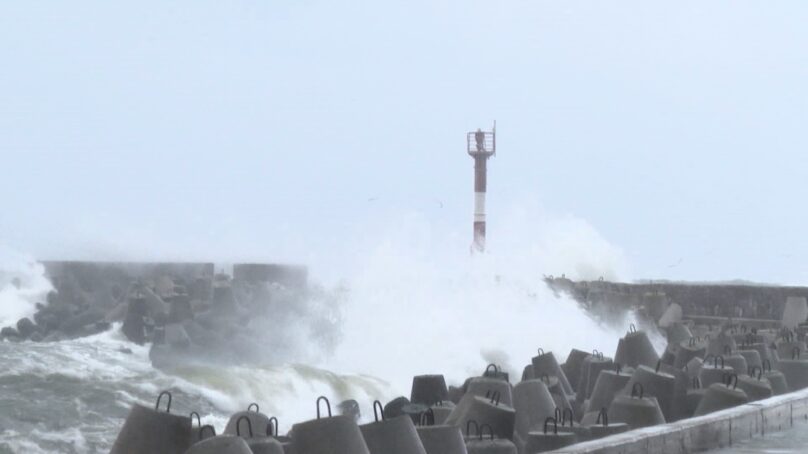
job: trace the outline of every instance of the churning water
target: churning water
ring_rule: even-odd
[[[133,403],[151,404],[160,390],[169,389],[175,394],[172,412],[200,412],[203,422],[222,430],[229,414],[257,401],[262,412],[279,417],[282,432],[296,422],[314,417],[316,396],[326,395],[334,402],[355,398],[367,415],[374,399],[386,400],[408,394],[412,375],[443,372],[449,383],[460,384],[468,375],[479,375],[489,362],[501,364],[517,378],[538,347],[554,351],[562,362],[571,347],[613,352],[627,325],[605,326],[584,313],[573,300],[555,295],[545,287],[541,275],[565,272],[572,278],[614,277],[624,271],[622,255],[582,221],[566,219],[552,223],[531,224],[516,216],[517,222],[502,226],[511,240],[492,245],[494,251],[481,256],[469,257],[467,243],[457,235],[437,235],[417,217],[397,224],[396,231],[370,247],[344,260],[353,262],[333,292],[341,292],[339,317],[326,328],[334,344],[325,351],[314,352],[303,338],[298,345],[286,345],[296,360],[281,364],[252,364],[226,367],[202,364],[161,371],[150,366],[147,347],[129,345],[115,327],[110,331],[88,338],[52,343],[0,343],[0,452],[82,453],[107,452]],[[30,313],[49,287],[40,267],[18,258],[5,263],[0,280],[0,318],[4,325]],[[295,326],[276,326],[268,329],[295,330]]]

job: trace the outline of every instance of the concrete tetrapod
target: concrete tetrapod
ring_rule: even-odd
[[[205,425],[200,427],[196,438],[192,439],[192,444],[197,443],[206,439],[216,437],[216,433],[215,428],[211,425]]]
[[[358,402],[354,399],[348,399],[338,403],[337,407],[339,414],[353,417],[355,421],[359,421],[361,417],[361,410]]]
[[[502,371],[498,365],[494,364],[489,364],[486,368],[482,376],[488,378],[493,378],[503,380],[509,383],[509,376],[507,372]]]
[[[695,337],[699,337],[704,338],[705,335],[710,333],[711,331],[710,326],[706,325],[701,324],[703,325],[698,325],[691,327],[691,331]]]
[[[697,357],[704,358],[706,354],[707,345],[698,338],[691,338],[680,343],[673,365],[677,368],[681,369],[691,361],[692,359]]]
[[[781,395],[789,392],[789,388],[785,376],[779,370],[772,370],[770,360],[767,359],[763,361],[763,376],[769,380],[774,395]]]
[[[524,454],[535,454],[548,451],[556,450],[574,444],[578,442],[577,436],[573,433],[569,432],[558,432],[558,421],[553,417],[547,417],[544,423],[542,431],[531,431],[528,435],[527,439],[523,448],[519,451]],[[552,423],[552,431],[548,431],[548,426]]]
[[[236,426],[237,436],[245,439],[249,448],[253,454],[284,454],[284,449],[281,443],[274,439],[263,434],[257,438],[253,432],[250,417],[247,415],[242,415],[236,422]],[[247,429],[246,431],[242,432],[242,422],[246,423]]]
[[[247,417],[250,422],[250,426],[255,429],[256,433],[265,433],[270,423],[270,418],[266,415],[260,412],[259,406],[255,403],[251,403],[248,407],[247,411],[241,411],[234,414],[230,417],[223,433],[227,435],[237,435],[238,429],[237,425],[239,420],[243,417]]]
[[[394,399],[387,403],[384,407],[384,412],[387,417],[391,418],[403,415],[405,414],[404,407],[410,403],[409,399],[405,397],[401,396]]]
[[[666,421],[657,401],[655,397],[644,397],[644,391],[641,383],[635,383],[632,387],[631,395],[619,395],[615,397],[608,409],[608,413],[613,421],[627,424],[632,429],[657,425],[666,423]]]
[[[515,410],[511,407],[500,402],[498,393],[494,392],[490,397],[484,397],[467,394],[456,407],[446,420],[444,424],[464,427],[470,419],[482,424],[487,424],[492,427],[495,435],[499,438],[511,439],[513,437],[515,421]]]
[[[777,369],[784,375],[790,391],[796,391],[808,387],[808,360],[801,359],[801,350],[797,347],[793,347],[791,354],[790,359],[781,359],[777,364]]]
[[[532,363],[524,367],[521,379],[521,381],[525,381],[537,378],[535,376]]]
[[[742,344],[741,348],[736,352],[740,355],[743,356],[747,364],[748,368],[757,367],[762,368],[762,359],[758,350],[754,349],[746,349],[746,346]]]
[[[792,358],[794,349],[797,349],[801,352],[806,351],[806,343],[803,341],[796,340],[793,333],[789,332],[789,333],[784,334],[782,338],[775,342],[776,350],[775,350],[780,358]]]
[[[573,404],[570,400],[570,396],[567,396],[564,392],[563,387],[560,381],[557,377],[544,375],[538,378],[545,383],[554,401],[556,407],[563,408],[572,408]]]
[[[698,376],[700,382],[703,388],[707,388],[715,383],[722,383],[725,378],[725,374],[733,370],[725,367],[724,358],[720,355],[705,359]]]
[[[676,416],[674,409],[674,400],[676,397],[676,378],[672,375],[664,372],[660,370],[661,362],[657,362],[656,368],[652,368],[642,365],[636,368],[626,387],[625,393],[629,392],[637,383],[641,384],[644,395],[648,397],[655,397],[666,421],[673,421]],[[687,388],[681,390],[683,395]],[[613,419],[617,420],[615,416]]]
[[[436,375],[422,375],[414,376],[411,388],[410,402],[430,405],[436,402],[448,400],[448,391],[444,376],[435,374]]]
[[[664,364],[673,365],[680,346],[677,344],[668,343],[659,360]]]
[[[640,365],[644,365],[650,367],[654,367],[660,359],[651,342],[647,335],[644,331],[637,331],[632,323],[626,336],[621,339],[614,357],[614,362],[635,368]]]
[[[702,387],[698,377],[693,377],[691,383],[691,387],[686,391],[684,414],[685,417],[692,417],[696,409],[706,393],[707,389]]]
[[[585,440],[589,438],[589,429],[582,425],[575,425],[575,419],[574,414],[571,408],[565,408],[561,413],[561,418],[562,424],[558,431],[574,433],[577,436],[578,440]],[[555,416],[556,421],[559,416]]]
[[[585,440],[592,440],[602,438],[608,436],[625,432],[630,429],[627,423],[614,423],[610,424],[608,417],[608,413],[606,408],[602,408],[597,414],[596,420],[592,423],[586,420],[586,426],[588,430],[588,436]]]
[[[736,352],[734,354],[727,345],[724,352],[724,360],[726,364],[729,368],[733,369],[734,373],[738,374],[742,374],[747,373],[749,367],[744,356]]]
[[[722,355],[728,347],[730,351],[734,351],[737,349],[737,345],[733,337],[732,337],[722,332],[715,337],[708,339],[707,355],[714,355],[712,356]]]
[[[624,371],[619,364],[615,364],[613,370],[605,370],[600,372],[597,379],[584,413],[589,413],[604,408],[608,408],[617,393],[621,390],[625,388],[634,372],[634,369],[628,369]]]
[[[538,349],[538,356],[532,358],[533,369],[535,377],[540,377],[544,375],[553,376],[557,377],[563,388],[565,395],[574,395],[574,390],[552,352],[545,353],[542,349]]]
[[[444,424],[445,421],[457,405],[450,401],[438,401],[429,407],[432,411],[434,415],[435,419],[435,424],[439,425]]]
[[[666,364],[662,364],[659,370],[663,373],[670,375],[674,377],[674,391],[672,400],[670,417],[666,414],[666,422],[674,422],[687,417],[686,412],[685,403],[686,393],[690,385],[691,380],[685,371]],[[665,410],[663,409],[663,415]]]
[[[285,454],[294,454],[291,437],[287,436],[283,436],[279,435],[279,428],[278,419],[274,416],[269,418],[270,422],[267,428],[266,435],[271,437],[280,442],[284,449]]]
[[[517,449],[513,442],[507,439],[499,439],[495,438],[493,431],[490,426],[486,424],[479,425],[477,436],[473,437],[467,437],[465,441],[468,454],[517,454]]]
[[[422,418],[423,414],[429,411],[433,416],[433,420],[435,415],[431,411],[429,405],[418,403],[410,403],[405,405],[401,409],[403,414],[410,417],[414,424],[418,424]]]
[[[738,345],[739,344],[745,341],[747,334],[750,334],[747,326],[741,324],[740,328],[732,327],[729,332]]]
[[[747,395],[750,402],[765,399],[773,396],[773,391],[770,382],[762,374],[762,368],[757,366],[753,366],[749,368],[749,375],[743,375],[738,377],[738,388],[743,390]]]
[[[378,401],[374,401],[374,408],[375,422],[360,426],[361,433],[371,454],[426,454],[426,451],[419,437],[411,418],[404,416],[400,416],[390,419],[385,419],[382,404]]]
[[[434,426],[421,426],[417,427],[417,433],[427,454],[467,454],[465,442],[459,427],[454,425],[436,425]]]
[[[584,400],[590,398],[593,389],[599,374],[602,370],[606,370],[614,367],[613,359],[604,357],[602,353],[595,350],[592,355],[586,358],[582,364],[582,369],[578,384],[576,397],[579,402],[584,402]]]
[[[741,389],[737,388],[738,375],[727,373],[727,380],[723,383],[715,383],[710,386],[694,412],[694,416],[702,416],[717,411],[748,403],[749,399],[745,392]]]
[[[688,362],[683,368],[683,370],[691,380],[693,378],[698,378],[702,368],[704,364],[704,360],[699,357],[695,357]]]
[[[496,391],[501,397],[501,402],[510,406],[513,404],[512,395],[512,385],[508,382],[500,379],[483,377],[475,377],[470,380],[468,384],[466,393],[478,396],[487,396]]]
[[[588,352],[576,349],[572,349],[567,358],[565,363],[560,366],[571,384],[577,384],[580,380],[580,376],[582,372],[583,361],[588,357],[592,355]],[[543,353],[542,349],[539,353]],[[534,374],[533,378],[537,378]]]
[[[353,418],[348,416],[332,416],[330,404],[326,398],[321,396],[317,401],[317,419],[295,424],[291,432],[294,449],[297,454],[370,454],[359,428]],[[321,418],[320,404],[321,400],[326,403],[328,411],[328,417]]]
[[[761,363],[762,367],[762,362],[767,360],[772,361],[772,352],[768,345],[759,341],[754,343],[747,343],[740,347],[744,350],[754,350],[758,352]],[[746,360],[749,362],[749,359]]]
[[[680,345],[683,342],[693,337],[693,334],[687,326],[680,322],[675,322],[669,326],[666,330],[668,344]]]
[[[200,434],[203,428],[200,415],[196,412],[191,412],[189,416],[192,420],[191,437],[191,444],[201,440]],[[196,421],[198,425],[194,426],[193,425],[194,418]]]
[[[525,441],[529,432],[539,430],[546,418],[554,415],[555,403],[545,383],[540,380],[528,380],[515,385],[513,390],[515,417],[515,422],[514,439]]]
[[[184,453],[186,454],[253,454],[245,439],[234,435],[222,435],[205,439],[195,444]]]
[[[154,409],[147,408],[137,404],[133,406],[111,449],[110,454],[138,454],[142,453],[159,454],[174,454],[186,451],[192,442],[191,437],[192,422],[190,417],[170,414],[172,396],[169,392],[165,391],[159,395]],[[165,412],[159,410],[161,401],[164,396],[168,398]]]

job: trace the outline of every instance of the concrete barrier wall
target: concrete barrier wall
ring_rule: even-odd
[[[800,421],[808,421],[808,389],[806,389],[695,418],[664,425],[640,429],[601,439],[575,445],[551,452],[573,454],[593,453],[604,454],[634,454],[649,453],[660,454],[689,453],[729,447],[736,443],[773,432],[789,429]]]
[[[233,264],[233,276],[234,280],[253,282],[273,282],[293,287],[306,287],[307,283],[308,273],[307,268],[303,266],[272,264]]]

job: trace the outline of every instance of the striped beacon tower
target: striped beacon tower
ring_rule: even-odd
[[[475,193],[472,252],[483,252],[485,248],[486,225],[485,204],[485,198],[487,182],[487,162],[489,158],[495,155],[496,149],[496,121],[491,131],[485,131],[478,129],[474,132],[467,133],[467,152],[474,159],[475,165],[474,189]]]

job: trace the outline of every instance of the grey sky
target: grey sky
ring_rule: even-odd
[[[4,207],[0,215],[0,244],[41,257],[86,258],[195,258],[308,261],[314,249],[342,251],[372,225],[406,212],[418,213],[448,235],[471,235],[472,162],[464,153],[464,132],[498,121],[500,151],[489,167],[489,233],[496,237],[498,212],[524,200],[555,216],[573,215],[587,220],[605,239],[624,250],[636,278],[743,279],[806,283],[805,195],[808,104],[808,5],[803,1],[427,1],[79,2],[7,1],[0,4],[0,186]]]

